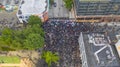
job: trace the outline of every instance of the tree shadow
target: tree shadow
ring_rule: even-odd
[[[48,67],[47,63],[42,59],[39,59],[37,63],[36,64],[35,63],[36,67]],[[53,64],[49,67],[57,67],[55,63],[51,63]]]
[[[46,63],[43,59],[39,59],[37,63],[36,64],[35,63],[36,67],[48,67]]]

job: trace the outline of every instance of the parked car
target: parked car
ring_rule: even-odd
[[[15,4],[18,4],[19,2],[19,0],[15,0]]]
[[[53,5],[55,8],[57,6],[56,2],[54,2]]]

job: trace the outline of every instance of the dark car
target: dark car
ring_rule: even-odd
[[[18,4],[19,2],[19,0],[15,0],[15,4]]]
[[[55,8],[57,6],[56,2],[54,2],[53,5]]]

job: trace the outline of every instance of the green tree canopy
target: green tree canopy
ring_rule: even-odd
[[[58,63],[59,57],[57,53],[53,53],[50,51],[44,51],[42,54],[42,60],[43,58],[48,65],[48,67],[50,67],[52,63]]]
[[[71,10],[73,2],[73,0],[63,0],[65,3],[65,7],[69,10]]]
[[[20,30],[14,30],[7,28],[6,28],[1,31],[2,33],[2,35],[0,35],[0,42],[1,46],[0,44],[0,50],[6,49],[8,52],[9,48],[11,50],[22,50],[20,49],[24,50],[28,49],[26,50],[32,50],[40,48],[44,45],[44,32],[42,27],[41,26],[42,24],[41,19],[36,16],[34,16],[32,15],[28,21],[30,21],[28,25],[24,28]],[[31,18],[32,17],[34,18]]]
[[[54,0],[50,0],[50,4],[51,6],[54,2]]]
[[[2,36],[1,37],[2,41],[3,41],[7,42],[5,43],[9,45],[12,41],[13,37],[12,33],[13,35],[13,30],[12,30],[8,28],[4,28],[2,31]]]
[[[42,21],[41,20],[38,16],[32,15],[31,15],[28,20],[28,24],[33,26],[34,25],[38,24],[41,25],[42,25]]]
[[[29,34],[27,38],[25,40],[24,45],[26,45],[24,48],[33,50],[35,47],[36,49],[42,47],[44,43],[44,38],[39,35],[41,34],[37,34],[33,33],[31,34]]]

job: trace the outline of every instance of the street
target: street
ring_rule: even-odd
[[[55,4],[56,2],[56,8],[53,4],[50,8],[49,11],[49,18],[55,18],[53,17],[59,18],[64,17],[66,17],[64,18],[69,17],[69,11],[65,8],[63,0],[54,0]]]

